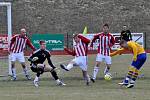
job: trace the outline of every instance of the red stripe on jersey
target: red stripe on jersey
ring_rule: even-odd
[[[111,34],[110,33],[106,34],[103,33],[99,34],[99,40],[98,53],[99,53],[106,56],[106,55],[109,56],[110,54],[110,46],[111,38]]]
[[[9,48],[13,48],[10,50],[14,53],[18,53],[23,52],[24,48],[25,48],[26,42],[28,38],[27,37],[23,38],[19,37],[19,35],[13,38],[16,38],[14,43],[13,43],[12,47]]]
[[[106,45],[106,36],[104,36],[104,54],[106,57],[106,48],[107,50]]]
[[[80,53],[81,53],[81,55],[84,55],[84,51],[83,51],[84,49],[81,47],[81,45],[79,45],[79,47],[81,52]],[[82,49],[83,49],[83,50]]]
[[[101,44],[100,48],[101,52],[99,53],[103,54],[103,35],[100,36],[101,40]]]
[[[18,45],[19,45],[19,41],[18,37],[16,37],[16,41],[14,45],[15,47],[13,52],[16,53]]]
[[[22,46],[23,39],[19,39],[19,43],[20,43],[17,48],[18,49],[17,52],[18,54]]]
[[[76,55],[77,57],[80,56],[87,56],[87,54],[88,48],[86,44],[80,40],[80,42],[78,43],[76,43],[75,47],[74,45]]]

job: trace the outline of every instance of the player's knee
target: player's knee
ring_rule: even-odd
[[[43,64],[37,64],[37,67],[40,68],[44,68],[46,66]]]
[[[101,63],[102,62],[96,62],[96,65],[94,66],[99,67]]]

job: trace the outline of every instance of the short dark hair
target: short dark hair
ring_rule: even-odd
[[[46,44],[45,41],[46,40],[40,40],[39,43],[40,45],[45,44]]]
[[[128,42],[123,39],[121,39],[119,43],[119,45],[126,43],[126,42]]]
[[[109,25],[107,23],[102,26],[105,27],[105,26],[109,28]]]

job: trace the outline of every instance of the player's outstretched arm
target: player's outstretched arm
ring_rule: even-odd
[[[89,42],[91,41],[87,38],[81,35],[78,35],[78,38],[80,38],[82,42],[86,43],[87,44],[91,43]]]
[[[118,49],[118,50],[111,53],[110,54],[111,57],[116,55],[121,54],[126,51],[122,48],[120,49]]]
[[[65,45],[64,48],[64,50],[69,54],[73,56],[75,56],[75,51],[73,50],[68,49]]]
[[[33,51],[37,50],[35,48],[29,39],[27,39],[27,44]]]

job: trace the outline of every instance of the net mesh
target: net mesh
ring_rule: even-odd
[[[0,6],[0,76],[4,76],[8,75],[8,65],[9,67],[8,58],[8,54],[7,50],[8,46],[7,35],[8,31],[7,33],[7,7],[5,6]]]

